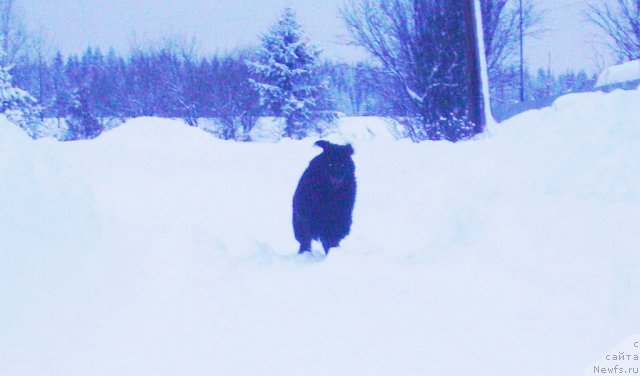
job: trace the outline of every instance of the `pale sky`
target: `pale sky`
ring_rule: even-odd
[[[363,51],[343,43],[346,30],[339,16],[339,9],[344,0],[274,0],[270,1],[236,0],[197,0],[185,1],[151,0],[17,0],[31,29],[42,29],[48,41],[65,53],[80,53],[90,45],[99,47],[106,51],[110,46],[125,54],[132,44],[159,39],[163,36],[178,35],[193,37],[197,40],[200,53],[206,55],[259,44],[259,34],[265,32],[271,24],[275,22],[285,6],[292,6],[296,11],[300,22],[310,38],[324,50],[324,56],[332,59],[351,61],[363,59],[366,55]],[[596,29],[586,21],[583,12],[586,8],[587,1],[566,0],[534,0],[543,8],[547,9],[546,27],[548,31],[542,38],[525,42],[525,61],[531,68],[546,67],[550,63],[552,71],[561,72],[569,69],[595,71],[596,65],[594,44]]]

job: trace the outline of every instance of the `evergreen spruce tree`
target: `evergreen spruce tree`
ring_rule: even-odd
[[[41,110],[35,98],[26,91],[13,86],[11,71],[12,66],[0,64],[0,113],[4,113],[9,120],[23,129],[33,138],[37,138],[41,137]],[[0,56],[5,55],[1,51]]]
[[[294,11],[290,8],[286,8],[277,23],[262,38],[262,46],[257,52],[257,61],[250,62],[249,66],[257,78],[250,80],[260,95],[261,105],[269,111],[272,115],[284,117],[286,121],[284,136],[299,139],[305,137],[310,129],[318,130],[315,123],[322,118],[326,117],[327,113],[321,109],[323,98],[326,88],[318,79],[316,62],[320,53],[319,49],[309,43],[300,25],[296,20]]]
[[[71,93],[71,96],[66,118],[67,128],[66,140],[88,139],[92,139],[98,136],[102,133],[104,127],[93,114],[89,100],[90,96],[89,87],[86,83],[77,88],[74,88]]]

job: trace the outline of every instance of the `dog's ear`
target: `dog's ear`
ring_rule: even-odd
[[[335,146],[335,145],[325,140],[320,140],[314,143],[316,144],[313,145],[320,147],[325,151],[326,151],[333,146]]]
[[[321,147],[324,151],[329,151],[329,149],[332,149],[338,151],[338,150],[346,152],[349,156],[354,154],[354,150],[351,144],[341,145],[337,145],[325,140],[320,140],[314,143],[314,145]]]
[[[349,155],[353,155],[354,154],[354,150],[351,144],[348,144],[344,146],[345,150],[347,151]]]

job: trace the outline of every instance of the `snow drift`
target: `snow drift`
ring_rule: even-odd
[[[62,144],[49,140],[31,141],[15,126],[0,120],[0,242],[0,375],[308,374],[487,375],[578,374],[614,345],[638,330],[640,222],[640,90],[568,95],[542,110],[528,112],[493,127],[484,138],[462,143],[397,141],[365,118],[344,119],[331,139],[352,141],[359,189],[351,235],[324,260],[318,245],[312,257],[298,257],[291,227],[291,200],[298,178],[311,158],[319,152],[311,140],[248,144],[223,141],[174,120],[137,118],[94,140]]]

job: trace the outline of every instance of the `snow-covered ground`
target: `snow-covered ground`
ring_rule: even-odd
[[[149,118],[135,119],[91,141],[59,143],[49,139],[34,141],[3,119],[0,126],[0,375],[575,375],[640,328],[640,105],[640,90],[568,95],[557,100],[552,107],[525,113],[495,126],[479,140],[459,143],[395,141],[380,119],[342,119],[339,133],[328,138],[353,141],[359,188],[351,235],[325,259],[319,250],[311,257],[298,257],[290,223],[291,199],[300,174],[319,149],[312,146],[314,140],[249,143],[226,142],[177,121]]]

